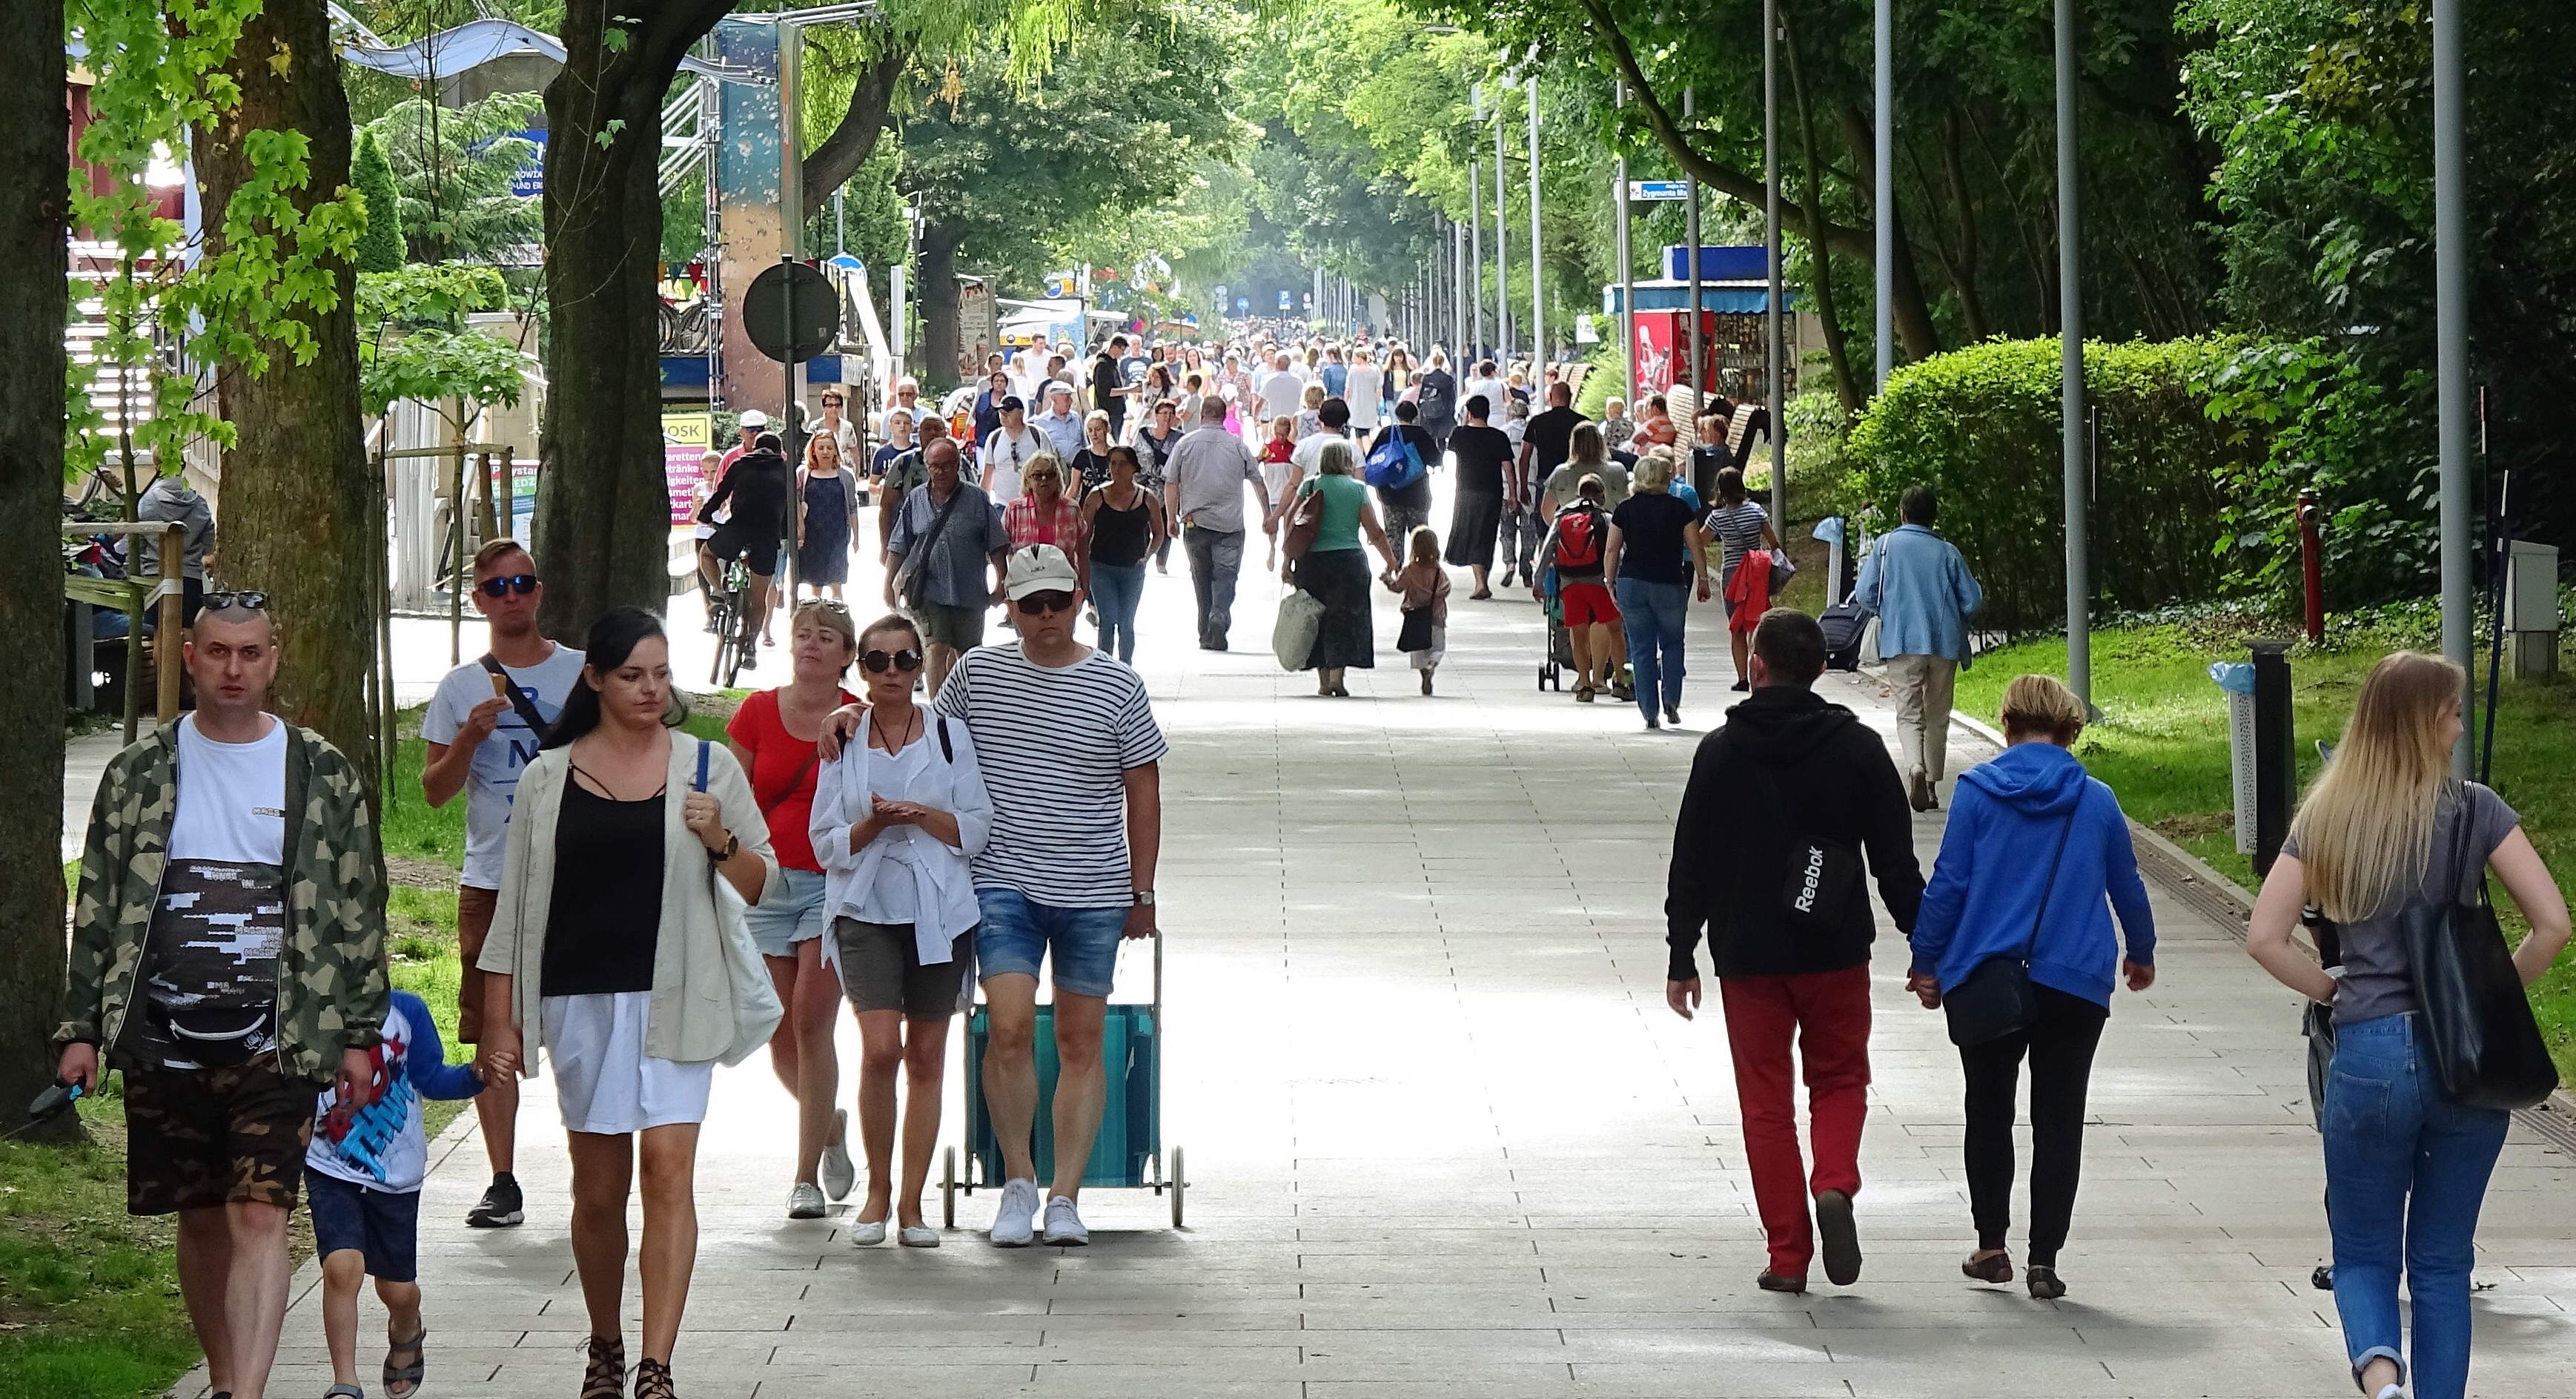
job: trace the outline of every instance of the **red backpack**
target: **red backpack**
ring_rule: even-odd
[[[1603,524],[1600,511],[1588,506],[1575,506],[1559,513],[1556,521],[1557,541],[1554,561],[1559,571],[1596,569],[1601,565],[1603,552]]]

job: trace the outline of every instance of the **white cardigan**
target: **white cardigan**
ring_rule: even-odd
[[[925,730],[916,742],[931,747],[920,777],[905,799],[955,816],[961,844],[955,848],[914,826],[888,829],[855,854],[850,849],[851,830],[871,813],[875,792],[868,776],[876,759],[869,741],[871,710],[837,760],[820,765],[809,830],[814,851],[826,874],[826,917],[839,917],[844,907],[870,888],[889,863],[910,866],[914,878],[918,959],[927,966],[949,960],[954,939],[980,922],[969,860],[985,846],[994,810],[977,762],[968,724],[924,714]],[[943,756],[940,747],[943,727],[954,757]]]
[[[703,843],[683,823],[684,795],[695,786],[700,740],[676,729],[670,733],[661,899],[645,1044],[646,1055],[678,1062],[738,1062],[770,1037],[755,1006],[738,1006],[734,969],[752,946],[730,883],[719,895]],[[568,747],[542,751],[521,773],[507,830],[504,870],[490,932],[477,963],[480,970],[514,977],[511,1014],[524,1036],[539,1023],[544,943],[553,890],[557,820],[569,771]],[[724,743],[715,743],[708,752],[707,789],[720,803],[722,824],[762,863],[764,896],[783,887],[766,825],[748,781]],[[522,1074],[535,1075],[537,1054],[522,1054]],[[767,1009],[774,1028],[776,1002]]]

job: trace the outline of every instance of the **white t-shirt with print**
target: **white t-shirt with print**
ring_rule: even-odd
[[[246,743],[219,742],[200,733],[194,712],[183,717],[177,729],[178,799],[167,850],[170,859],[273,865],[284,865],[286,724],[270,715],[266,735]]]
[[[531,731],[512,706],[502,710],[491,733],[476,748],[467,777],[467,844],[461,884],[481,889],[497,889],[501,883],[507,822],[520,773],[538,752],[543,737]],[[456,666],[441,681],[421,722],[423,740],[440,745],[452,744],[476,704],[494,697],[490,674],[477,663]],[[512,683],[546,721],[553,722],[580,679],[585,656],[578,649],[556,644],[551,655],[534,667],[505,667]]]

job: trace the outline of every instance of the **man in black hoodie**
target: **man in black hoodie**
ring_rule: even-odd
[[[1752,692],[1698,748],[1679,816],[1668,883],[1669,1005],[1686,1020],[1703,999],[1695,952],[1705,926],[1724,1005],[1750,1172],[1770,1258],[1757,1283],[1767,1291],[1801,1293],[1820,1232],[1826,1275],[1838,1286],[1857,1280],[1862,1262],[1851,1208],[1869,1076],[1870,948],[1874,935],[1860,853],[1900,934],[1911,932],[1924,891],[1903,787],[1881,739],[1851,712],[1810,692],[1826,656],[1818,622],[1792,609],[1774,608],[1756,626],[1749,665]],[[1792,1036],[1809,1093],[1814,1169],[1810,1177],[1801,1158],[1793,1096]]]

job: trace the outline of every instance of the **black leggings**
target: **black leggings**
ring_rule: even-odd
[[[1984,1044],[1959,1048],[1966,1079],[1965,1163],[1980,1250],[2005,1248],[2016,1163],[2013,1133],[2021,1063],[2028,1054],[2032,1083],[2030,1114],[2034,1150],[2031,1174],[2031,1227],[2027,1263],[2052,1268],[2067,1236],[2080,1177],[2083,1124],[2090,1068],[2108,1013],[2106,1008],[2084,998],[2039,985],[2035,989],[2038,1017],[2029,1028]]]

